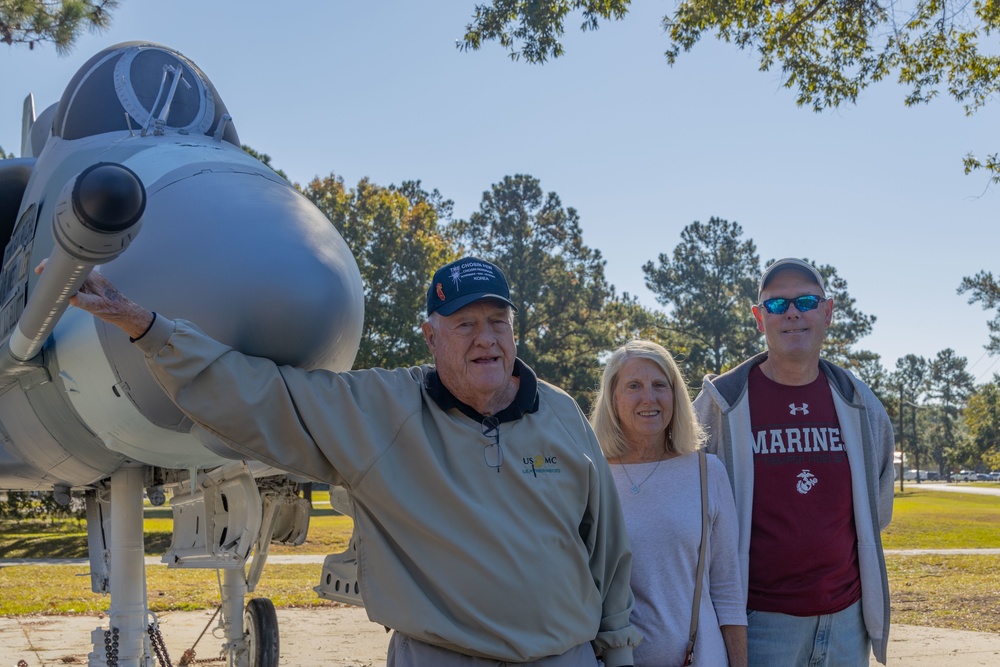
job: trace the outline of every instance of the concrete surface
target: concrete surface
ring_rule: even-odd
[[[954,493],[969,493],[978,494],[982,496],[1000,496],[1000,487],[996,486],[978,486],[984,482],[921,482],[918,484],[915,482],[903,481],[903,491],[948,491]],[[899,489],[899,480],[897,479],[895,483],[895,487],[898,492]]]
[[[389,638],[384,628],[368,621],[363,608],[344,607],[313,610],[278,610],[282,667],[386,667],[385,654]],[[28,616],[15,618],[0,618],[0,667],[61,667],[86,664],[91,651],[90,632],[98,627],[106,627],[106,618],[90,616]],[[894,626],[890,637],[888,665],[900,667],[968,667],[1000,665],[1000,635],[910,626]],[[212,636],[212,627],[198,640],[211,619],[211,612],[165,612],[159,616],[161,630],[172,664],[177,666],[185,651],[194,645],[197,664],[226,665],[219,658],[221,641]]]
[[[278,610],[280,642],[280,666],[285,667],[385,667],[389,637],[384,628],[370,622],[362,608],[344,606],[314,610]],[[107,628],[107,616],[24,616],[0,618],[0,667],[59,667],[88,664],[88,653],[94,650],[89,634],[98,627]],[[222,640],[212,636],[216,623],[210,611],[165,612],[157,616],[171,664],[178,666],[185,651],[194,647],[196,664],[227,665],[220,657]],[[207,626],[208,631],[198,638]]]
[[[959,482],[953,483],[934,481],[926,481],[918,484],[914,481],[904,481],[904,491],[929,491],[952,492],[985,495],[1000,496],[1000,487],[984,486],[978,486],[976,482]],[[899,489],[898,479],[895,483],[895,490]]]
[[[995,667],[1000,664],[1000,634],[984,633],[913,626],[895,625],[891,627],[887,666],[910,667],[955,667],[964,666],[975,667],[982,666]],[[878,664],[873,658],[869,664],[873,667]]]

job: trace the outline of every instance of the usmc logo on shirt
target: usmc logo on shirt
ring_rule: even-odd
[[[559,466],[556,456],[545,456],[541,454],[533,456],[522,457],[522,463],[523,465],[522,474],[531,474],[537,478],[539,473],[546,474],[561,473],[561,469]]]
[[[818,479],[807,469],[805,469],[797,475],[798,482],[796,484],[797,491],[801,494],[806,494],[818,483]]]

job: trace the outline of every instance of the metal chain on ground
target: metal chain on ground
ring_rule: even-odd
[[[184,666],[192,664],[196,662],[196,655],[195,648],[220,612],[222,607],[219,605],[208,622],[199,635],[192,646],[188,649],[184,651],[180,660],[179,665]]]
[[[149,635],[152,648],[157,659],[162,667],[172,667],[167,649],[161,632],[159,628],[158,623],[154,621],[149,624],[147,631]]]

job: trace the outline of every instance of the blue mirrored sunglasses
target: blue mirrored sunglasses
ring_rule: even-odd
[[[827,301],[827,298],[813,295],[805,295],[793,299],[783,298],[774,298],[763,301],[760,305],[764,307],[768,313],[775,314],[784,314],[793,303],[798,311],[803,312],[809,311],[817,308],[820,303]]]

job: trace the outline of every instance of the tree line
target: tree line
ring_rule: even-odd
[[[647,260],[642,266],[646,284],[663,309],[649,309],[607,281],[602,253],[584,243],[579,213],[529,174],[506,176],[483,193],[477,210],[464,220],[454,217],[453,203],[437,190],[427,191],[419,180],[384,187],[365,178],[349,188],[339,176],[331,174],[296,187],[328,217],[353,250],[365,287],[365,324],[355,368],[410,366],[430,361],[420,328],[425,312],[427,280],[436,268],[463,255],[476,255],[500,265],[507,275],[518,312],[514,326],[519,356],[545,380],[566,390],[588,411],[606,354],[626,341],[638,337],[660,342],[676,356],[694,395],[704,375],[722,373],[765,347],[750,310],[757,297],[757,282],[764,265],[753,242],[737,222],[714,217],[685,226],[673,251]],[[911,354],[897,360],[892,370],[885,368],[879,355],[858,345],[872,331],[877,316],[861,312],[835,266],[816,264],[836,305],[823,356],[853,371],[875,391],[891,416],[908,465],[921,470],[933,466],[945,477],[952,468],[1000,469],[1000,375],[977,387],[964,359],[948,348],[931,360]],[[985,309],[999,309],[990,326],[989,353],[1000,354],[1000,285],[989,272],[964,278],[957,291]],[[268,156],[244,145],[244,149],[283,176]],[[13,157],[0,149],[0,158]]]
[[[382,187],[365,178],[351,189],[334,174],[298,188],[331,219],[355,253],[365,286],[366,311],[363,337],[355,368],[407,366],[430,361],[419,327],[425,312],[427,280],[437,266],[469,253],[494,262],[506,271],[518,312],[515,331],[519,355],[542,378],[566,390],[588,411],[607,352],[637,336],[661,343],[677,357],[694,395],[704,375],[722,373],[765,347],[751,314],[762,269],[774,259],[762,262],[755,245],[737,222],[715,217],[687,224],[672,252],[648,259],[642,266],[646,284],[663,309],[648,308],[607,281],[602,252],[585,244],[578,212],[528,174],[506,176],[483,193],[477,210],[465,219],[454,218],[453,203],[436,190],[426,191],[419,180]],[[823,356],[853,371],[875,391],[892,417],[908,468],[937,468],[944,477],[954,468],[1000,469],[1000,375],[977,387],[965,358],[946,348],[930,360],[910,353],[887,369],[879,355],[858,345],[873,330],[877,317],[861,311],[835,266],[816,264],[836,305]],[[958,293],[971,292],[969,301],[990,309],[1000,307],[1000,287],[989,272],[962,280]],[[1000,312],[990,324],[989,352],[1000,353]]]
[[[636,336],[652,339],[670,348],[683,365],[693,390],[705,374],[723,372],[763,348],[763,337],[755,325],[750,308],[756,302],[757,282],[763,266],[753,241],[744,237],[740,224],[716,217],[686,226],[674,251],[648,260],[642,267],[646,283],[664,309],[645,308],[632,294],[621,293],[606,279],[603,254],[585,243],[577,210],[564,205],[556,192],[545,192],[537,178],[523,174],[506,176],[483,193],[478,209],[465,220],[453,217],[453,203],[436,190],[426,191],[419,180],[381,187],[366,178],[350,189],[339,176],[330,175],[298,188],[326,214],[354,251],[365,285],[366,310],[365,333],[355,368],[402,366],[429,362],[420,327],[425,311],[427,280],[437,266],[464,255],[476,255],[500,265],[507,275],[518,311],[515,326],[519,355],[545,379],[567,390],[587,409],[606,353]],[[819,267],[838,306],[828,336],[826,356],[875,383],[881,381],[878,355],[857,347],[857,342],[871,331],[876,318],[858,310],[845,281],[831,265]]]

